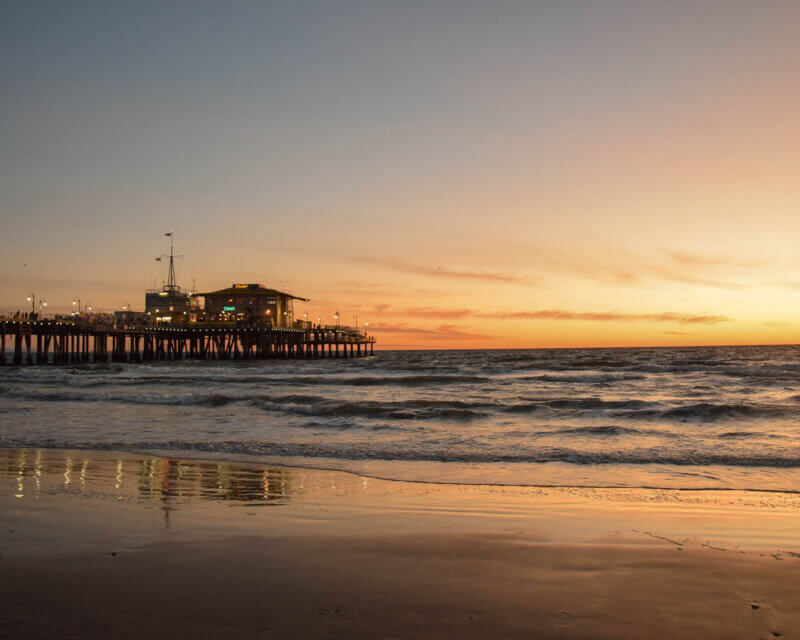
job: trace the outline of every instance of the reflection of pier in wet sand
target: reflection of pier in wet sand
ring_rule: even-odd
[[[246,465],[221,462],[198,461],[152,456],[136,456],[128,454],[99,459],[85,452],[41,449],[0,450],[0,480],[13,480],[16,488],[15,499],[36,498],[41,495],[69,492],[91,495],[104,494],[121,500],[134,499],[165,503],[189,499],[251,503],[286,503],[292,494],[303,491],[303,473],[296,470],[259,465]]]

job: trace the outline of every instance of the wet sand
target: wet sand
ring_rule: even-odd
[[[438,638],[800,638],[800,497],[796,494],[434,485],[377,480],[344,473],[92,451],[0,450],[0,637],[157,637]]]

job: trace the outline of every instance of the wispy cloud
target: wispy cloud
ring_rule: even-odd
[[[526,279],[516,274],[452,269],[445,266],[433,266],[421,265],[390,258],[376,258],[364,257],[359,261],[375,265],[379,265],[393,270],[425,276],[458,280],[466,280],[513,284],[527,284]]]
[[[601,321],[599,322],[630,321],[668,322],[683,324],[716,324],[730,320],[726,316],[718,315],[700,315],[670,312],[665,312],[654,314],[641,314],[610,312],[577,312],[561,310],[539,310],[519,312],[484,314],[477,314],[477,317],[509,319],[533,319]]]
[[[608,284],[625,285],[638,285],[655,281],[675,282],[679,283],[735,290],[744,288],[743,284],[722,279],[700,275],[695,272],[688,273],[658,264],[649,264],[644,262],[626,269],[610,269],[602,267],[596,267],[576,265],[568,271],[574,275],[587,279]]]
[[[369,328],[371,333],[382,334],[406,334],[430,336],[442,339],[491,339],[493,336],[461,330],[456,325],[450,324],[443,324],[435,328],[427,328],[411,327],[405,324],[391,325],[383,323],[372,323]]]
[[[568,251],[545,246],[509,245],[510,258],[525,264],[527,269],[544,273],[562,274],[568,276],[609,285],[639,287],[661,282],[676,283],[734,290],[745,288],[748,284],[740,281],[741,268],[751,268],[764,265],[752,260],[739,260],[724,256],[701,254],[665,249],[645,253],[640,250],[632,250],[623,246],[594,242],[589,245],[577,246]],[[728,274],[734,269],[736,278]]]
[[[715,267],[719,266],[740,267],[754,267],[763,266],[764,262],[736,259],[726,256],[692,253],[670,250],[666,250],[667,255],[675,262],[682,265],[701,267]]]
[[[426,307],[393,308],[387,304],[380,304],[373,307],[373,314],[396,317],[417,318],[433,318],[441,320],[464,318],[475,314],[471,310],[465,309],[441,309]]]
[[[650,265],[642,269],[643,273],[662,280],[687,284],[692,284],[720,288],[736,290],[745,288],[742,284],[735,282],[676,271],[672,269],[655,265]]]
[[[675,312],[645,313],[625,313],[613,311],[591,312],[579,312],[566,310],[552,309],[526,311],[492,312],[480,312],[464,309],[442,309],[413,307],[409,308],[393,308],[388,305],[379,305],[372,310],[377,315],[408,318],[424,318],[451,319],[470,318],[512,320],[516,319],[612,322],[627,322],[638,321],[685,324],[716,324],[728,321],[728,317],[722,315],[700,314],[691,314]]]
[[[800,289],[800,281],[784,281],[778,282],[769,283],[775,286],[778,286],[793,289]]]
[[[330,283],[326,288],[327,295],[337,295],[360,296],[366,295],[396,298],[413,298],[417,299],[421,297],[434,298],[440,298],[445,292],[439,289],[426,289],[418,287],[392,287],[379,282],[370,282],[355,280],[341,280]]]
[[[648,255],[610,247],[603,259],[593,259],[586,255],[580,258],[546,249],[528,249],[525,255],[527,266],[524,270],[525,275],[518,271],[495,271],[459,269],[441,265],[426,265],[394,258],[362,257],[359,261],[405,273],[443,279],[492,283],[542,286],[546,281],[544,275],[531,275],[530,271],[538,270],[542,273],[560,273],[604,284],[639,286],[660,281],[734,290],[744,289],[747,285],[727,276],[725,268],[754,268],[765,264],[751,260],[740,260],[725,256],[665,250],[659,260],[658,254]]]

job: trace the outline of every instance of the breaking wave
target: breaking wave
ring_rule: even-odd
[[[172,384],[181,385],[191,384],[200,385],[234,385],[275,384],[295,386],[323,386],[323,385],[364,387],[375,386],[433,386],[483,383],[490,382],[490,378],[484,376],[468,375],[449,375],[431,374],[427,375],[350,376],[333,378],[329,377],[307,376],[243,375],[234,377],[218,375],[159,375],[137,376],[116,376],[105,379],[99,379],[92,377],[88,379],[75,375],[58,378],[32,379],[26,380],[27,384],[33,386],[49,385],[57,382],[70,387],[89,388],[119,386],[131,387],[144,386],[156,386]]]
[[[657,455],[647,452],[589,452],[563,447],[543,447],[536,450],[520,450],[496,455],[486,452],[460,450],[447,447],[439,448],[420,448],[412,446],[401,448],[389,448],[367,443],[350,444],[257,442],[249,441],[197,441],[175,440],[151,441],[77,441],[50,439],[45,442],[33,442],[22,439],[10,439],[3,442],[4,447],[72,448],[109,450],[206,452],[279,457],[421,462],[482,463],[533,463],[564,462],[583,465],[650,464],[685,466],[720,465],[750,467],[800,468],[800,456],[771,456],[724,454],[710,452],[688,451],[680,455]]]

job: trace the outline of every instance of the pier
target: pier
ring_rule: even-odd
[[[43,320],[39,321],[0,321],[0,365],[21,365],[123,362],[133,363],[159,361],[198,360],[347,358],[373,355],[375,339],[355,329],[343,327],[325,327],[302,329],[285,329],[266,326],[166,326],[113,328],[88,326],[75,323]],[[6,350],[11,351],[10,362]]]

